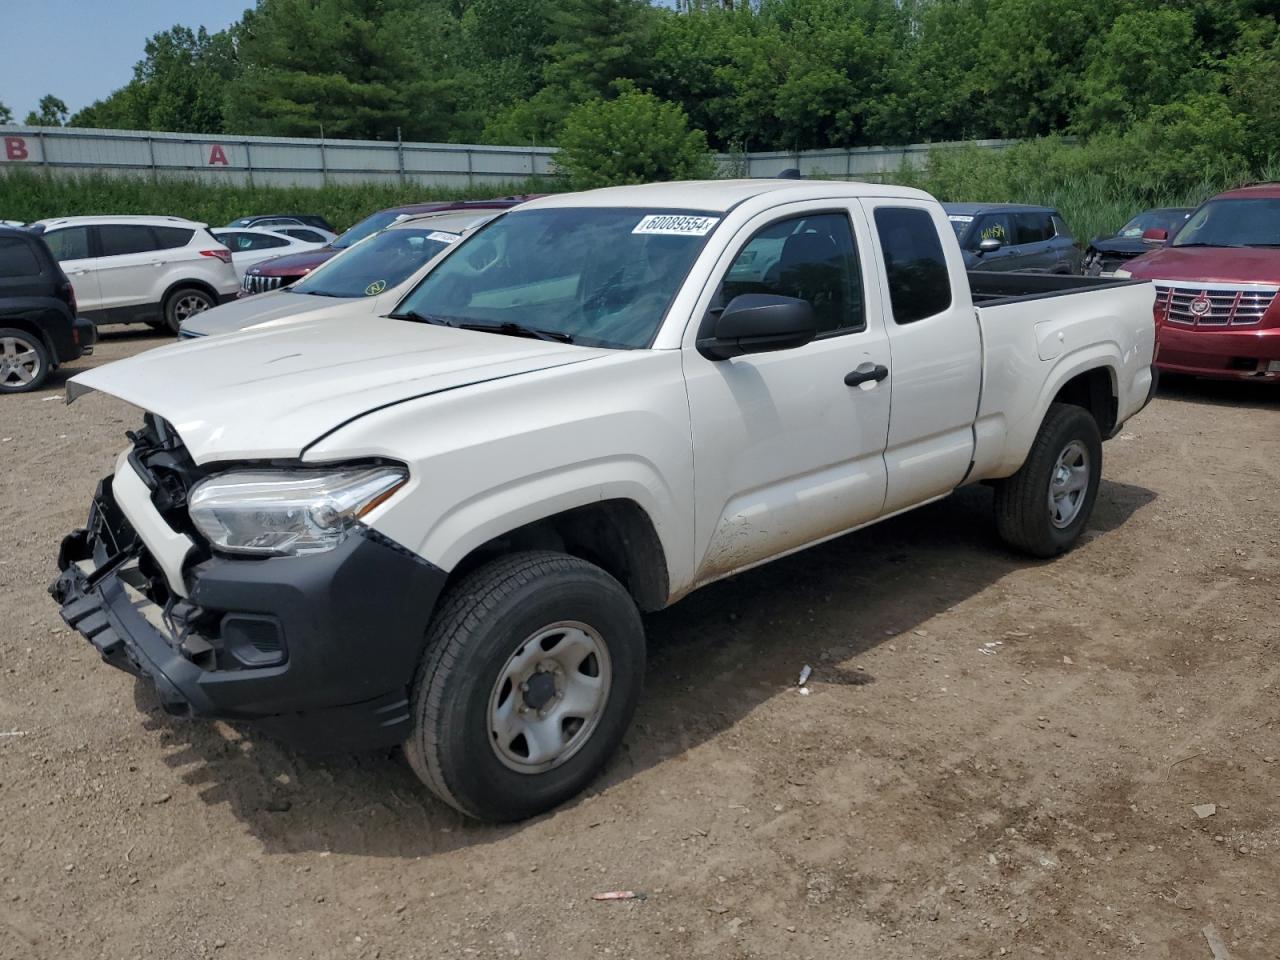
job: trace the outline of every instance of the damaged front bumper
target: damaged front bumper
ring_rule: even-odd
[[[99,486],[86,527],[65,537],[58,556],[59,575],[49,588],[66,622],[88,640],[107,663],[151,683],[166,711],[181,715],[257,721],[268,730],[306,747],[336,750],[371,749],[403,741],[410,727],[409,688],[422,651],[426,626],[446,576],[443,571],[372,530],[363,527],[330,552],[302,557],[235,559],[197,555],[184,571],[185,598],[166,588],[164,575],[113,496],[111,477]]]

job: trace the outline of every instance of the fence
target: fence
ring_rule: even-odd
[[[496,185],[553,177],[556,148],[290,138],[238,137],[176,133],[12,125],[0,126],[0,170],[28,166],[59,173],[103,172],[146,177],[184,177],[253,186],[319,186],[329,183],[395,182],[448,187]],[[877,179],[899,168],[904,161],[922,162],[931,150],[959,146],[951,143],[815,151],[723,154],[718,157],[723,174],[751,177],[772,176],[789,167],[798,167],[803,175],[845,179]],[[985,140],[972,142],[981,148],[1002,149],[1016,141]]]

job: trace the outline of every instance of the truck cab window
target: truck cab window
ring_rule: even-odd
[[[885,264],[892,311],[896,324],[908,324],[941,313],[950,307],[952,300],[951,282],[942,247],[933,219],[928,211],[918,208],[878,207],[874,216]]]
[[[836,213],[822,213],[778,221],[761,229],[743,246],[722,281],[718,299],[720,306],[725,306],[736,296],[749,293],[769,294],[806,300],[812,305],[818,322],[819,335],[865,329],[862,285],[854,240],[848,216]]]

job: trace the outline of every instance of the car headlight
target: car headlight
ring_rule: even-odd
[[[408,469],[398,466],[363,466],[342,468],[250,469],[233,471],[213,476],[194,486],[187,500],[190,518],[200,532],[221,552],[257,556],[289,556],[328,551],[340,544],[363,517],[408,481]]]

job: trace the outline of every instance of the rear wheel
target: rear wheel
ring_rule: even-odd
[[[173,291],[166,300],[164,306],[165,323],[171,332],[177,334],[180,330],[181,325],[185,320],[214,306],[214,298],[204,290],[192,286]]]
[[[643,631],[637,609],[624,588],[601,568],[569,555],[531,551],[502,558],[475,570],[449,591],[429,629],[427,649],[413,692],[414,729],[404,747],[412,768],[436,795],[462,812],[480,819],[508,822],[541,813],[576,795],[594,778],[620,743],[639,699],[645,659]]]
[[[36,390],[43,384],[48,375],[51,365],[48,351],[40,338],[28,332],[12,328],[0,328],[0,393],[18,393]]]
[[[1051,405],[1022,469],[996,486],[995,507],[998,532],[1009,545],[1037,557],[1052,557],[1073,547],[1091,516],[1100,481],[1102,458],[1102,442],[1097,423],[1089,412],[1079,406],[1056,403]]]

